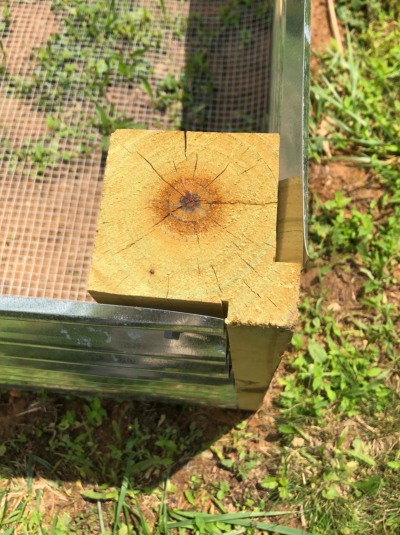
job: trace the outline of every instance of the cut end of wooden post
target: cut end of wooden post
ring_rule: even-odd
[[[239,389],[241,371],[236,374],[237,362],[254,360],[250,353],[255,351],[261,359],[263,341],[243,355],[235,341],[240,328],[254,339],[255,329],[283,328],[288,332],[295,322],[300,266],[275,262],[279,156],[279,136],[275,134],[235,134],[159,131],[119,130],[112,135],[106,169],[103,194],[88,288],[91,295],[99,302],[175,310],[226,318],[234,374]],[[246,382],[246,391],[258,400],[251,388]],[[269,382],[263,379],[261,389]]]

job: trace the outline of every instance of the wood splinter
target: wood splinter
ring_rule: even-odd
[[[102,303],[139,306],[208,315],[225,318],[239,407],[255,411],[261,404],[281,355],[291,338],[297,318],[300,264],[275,262],[279,155],[279,136],[275,134],[245,134],[128,130],[119,130],[112,134],[105,175],[104,187],[88,289],[95,300]]]

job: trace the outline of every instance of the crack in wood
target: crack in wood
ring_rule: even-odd
[[[256,295],[261,299],[262,299],[260,295],[261,294],[259,294],[252,289],[247,283],[246,281],[243,281],[246,286]]]
[[[188,131],[184,130],[184,147],[185,157],[187,160],[187,132]]]
[[[223,171],[222,171],[210,182],[205,186],[205,188],[209,188],[207,187],[209,186],[223,174],[227,169],[229,165],[229,163],[228,163]]]
[[[157,175],[168,185],[180,194],[182,195],[182,193],[165,179],[154,167],[149,160],[146,159],[142,154],[137,151],[137,154],[145,160],[150,166]]]
[[[211,267],[214,273],[219,289],[222,294],[222,291],[217,275],[213,265],[211,265]]]
[[[196,228],[196,224],[194,221],[193,224],[194,230],[196,235],[199,248],[200,248],[200,243],[199,236],[198,232]]]
[[[254,271],[255,271],[256,274],[263,279],[265,278],[252,266],[252,265],[239,255],[238,255],[241,260],[245,263]]]
[[[196,153],[196,161],[194,170],[192,178],[193,180],[197,169],[198,161],[198,153]]]

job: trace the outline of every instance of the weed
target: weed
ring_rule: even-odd
[[[98,120],[93,123],[97,126],[102,136],[101,148],[104,153],[108,151],[110,136],[115,130],[128,128],[133,129],[141,128],[144,129],[148,127],[146,125],[137,123],[132,119],[124,118],[122,114],[115,114],[115,105],[110,105],[108,114],[99,104],[95,103],[95,108]]]
[[[11,30],[10,29],[12,20],[11,17],[11,11],[9,5],[8,0],[4,0],[3,3],[2,18],[0,22],[0,33],[3,38],[8,36],[9,35]]]

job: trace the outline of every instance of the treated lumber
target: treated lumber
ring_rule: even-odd
[[[112,135],[105,174],[103,193],[88,287],[90,293],[97,302],[156,308],[208,315],[225,318],[232,365],[238,392],[238,405],[251,411],[259,406],[296,321],[300,265],[276,262],[276,237],[279,161],[279,138],[278,134],[214,133],[130,130],[119,130]]]

